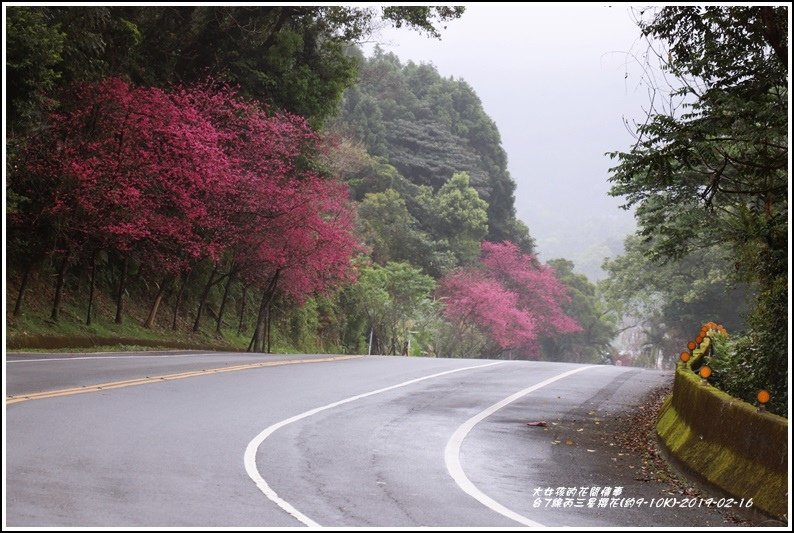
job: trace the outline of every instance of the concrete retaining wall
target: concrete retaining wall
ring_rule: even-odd
[[[692,369],[697,367],[710,342],[708,336],[698,349],[694,350],[692,360],[687,364],[679,364],[675,374],[673,394],[664,405],[657,426],[657,432],[670,453],[688,467],[716,486],[739,499],[753,498],[753,505],[765,513],[779,517],[786,514],[788,495],[788,420],[779,416],[758,412],[756,407],[735,398],[704,383]]]

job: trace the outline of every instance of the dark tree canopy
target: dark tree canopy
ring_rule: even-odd
[[[646,123],[637,127],[638,141],[630,151],[611,153],[619,162],[613,170],[613,195],[626,196],[628,205],[635,206],[643,235],[655,238],[657,255],[676,257],[688,254],[698,233],[694,228],[703,225],[714,229],[714,236],[723,238],[731,234],[731,228],[755,224],[770,254],[786,246],[784,226],[787,214],[788,162],[787,63],[777,51],[786,49],[786,8],[740,7],[680,7],[662,9],[650,21],[640,23],[644,35],[661,40],[668,51],[663,67],[681,80],[682,86],[671,94],[681,102],[679,109],[652,110]],[[783,37],[770,41],[768,36],[780,33]]]
[[[362,60],[359,84],[346,92],[342,104],[342,114],[335,126],[365,144],[371,154],[384,157],[403,176],[412,183],[438,189],[456,172],[468,172],[472,185],[488,204],[488,239],[495,241],[510,240],[517,243],[526,251],[532,251],[533,244],[526,228],[515,219],[514,196],[515,184],[507,169],[507,160],[496,125],[484,111],[477,95],[465,81],[443,78],[432,65],[409,63],[403,65],[395,55],[377,49],[373,58]]]
[[[648,257],[661,261],[676,260],[699,254],[702,247],[718,244],[733,255],[736,279],[756,285],[758,294],[749,317],[747,335],[737,343],[737,358],[732,370],[746,377],[734,394],[747,396],[752,388],[769,388],[784,407],[786,395],[788,228],[789,155],[788,150],[788,8],[767,6],[687,6],[659,8],[641,13],[640,27],[660,61],[662,70],[675,78],[677,86],[667,94],[655,86],[656,100],[668,103],[667,107],[652,106],[645,123],[636,126],[637,142],[630,150],[610,154],[618,163],[612,170],[612,194],[626,197],[628,206],[634,206]]]
[[[209,75],[239,85],[243,94],[287,111],[305,116],[316,126],[336,111],[341,93],[356,80],[356,59],[345,52],[349,44],[366,38],[382,20],[439,37],[439,25],[462,16],[464,8],[415,6],[391,7],[303,6],[143,6],[61,7],[11,7],[8,11],[8,61],[9,97],[12,125],[24,119],[39,98],[35,93],[51,89],[55,81],[64,82],[95,80],[109,76],[126,76],[137,84],[160,86],[175,82],[192,83]]]

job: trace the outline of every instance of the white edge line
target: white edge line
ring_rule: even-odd
[[[502,515],[523,525],[533,527],[546,527],[541,524],[507,508],[478,489],[465,474],[460,461],[460,452],[462,443],[471,430],[480,422],[502,408],[530,393],[554,382],[576,373],[595,367],[587,366],[574,369],[552,377],[518,392],[489,407],[468,420],[458,428],[449,440],[445,448],[444,454],[446,466],[450,475],[461,489],[485,506]]]
[[[497,362],[454,369],[414,379],[390,386],[343,399],[299,414],[272,425],[261,432],[248,443],[244,455],[244,463],[247,474],[266,497],[300,522],[309,527],[321,527],[318,523],[299,511],[292,505],[283,499],[272,489],[259,472],[256,463],[256,457],[259,446],[272,434],[280,428],[318,413],[347,403],[430,379],[463,371],[484,368],[505,363],[506,361]]]

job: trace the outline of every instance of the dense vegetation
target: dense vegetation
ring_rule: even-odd
[[[733,341],[718,356],[716,380],[734,394],[751,401],[759,388],[772,392],[772,408],[781,414],[787,413],[788,275],[788,20],[786,7],[693,7],[669,7],[641,14],[640,29],[656,47],[649,56],[660,58],[660,68],[678,81],[670,92],[659,86],[646,122],[637,126],[637,141],[630,150],[611,154],[618,160],[612,176],[613,194],[626,197],[629,206],[635,206],[641,240],[632,242],[628,256],[607,266],[616,275],[613,290],[662,295],[656,324],[666,330],[681,328],[689,321],[688,332],[696,331],[706,321],[738,323],[736,311],[725,305],[726,296],[750,291],[752,298],[745,331],[734,331]],[[686,290],[667,276],[681,270],[690,274]],[[670,273],[655,280],[657,269],[670,269]],[[647,268],[651,274],[641,277],[636,273]],[[671,318],[670,305],[680,305]],[[665,262],[675,262],[674,266],[656,266]],[[675,297],[690,290],[692,296]]]
[[[412,184],[440,188],[454,172],[465,172],[469,175],[471,184],[488,206],[488,240],[495,242],[509,240],[520,244],[525,251],[531,252],[533,245],[526,227],[515,218],[514,195],[515,184],[507,171],[507,156],[502,148],[499,133],[494,123],[483,110],[479,99],[471,87],[463,80],[445,79],[431,65],[408,63],[403,66],[395,55],[387,54],[376,48],[374,56],[361,62],[359,83],[345,93],[338,128],[364,145],[369,153],[386,161]]]
[[[536,263],[528,229],[515,218],[512,182],[497,130],[471,88],[463,81],[442,78],[431,65],[400,64],[396,57],[379,52],[367,60],[352,46],[383,21],[439,36],[439,24],[460,16],[463,8],[395,7],[381,8],[311,7],[20,7],[8,9],[8,232],[10,324],[13,332],[125,333],[131,309],[141,328],[219,338],[250,350],[313,350],[452,356],[539,357],[546,347],[564,345],[562,338],[581,330],[576,321],[592,322],[592,307],[572,305],[567,286],[551,268]],[[575,358],[590,361],[603,355],[581,349]],[[473,307],[469,297],[487,304]],[[557,347],[554,358],[567,357]]]
[[[367,37],[381,21],[439,36],[437,25],[459,17],[464,9],[459,7],[394,7],[374,8],[303,6],[220,7],[200,6],[160,6],[11,8],[7,12],[8,123],[15,129],[41,123],[42,115],[59,89],[75,81],[97,80],[109,76],[124,76],[137,85],[162,86],[172,82],[187,84],[213,76],[239,85],[243,95],[305,117],[311,124],[318,125],[336,111],[341,93],[356,79],[356,60],[345,52],[350,43]]]

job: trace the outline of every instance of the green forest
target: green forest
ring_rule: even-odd
[[[8,347],[72,347],[76,339],[94,339],[94,345],[206,347],[255,351],[532,359],[609,364],[621,359],[615,341],[626,329],[640,333],[625,364],[670,366],[704,323],[712,321],[727,328],[713,365],[717,384],[733,394],[750,400],[761,387],[772,392],[771,411],[787,413],[788,276],[788,28],[785,8],[756,7],[660,8],[640,19],[637,31],[657,51],[661,69],[678,81],[665,97],[679,104],[670,109],[652,108],[636,130],[636,144],[612,151],[611,191],[636,213],[638,233],[627,237],[622,255],[604,260],[607,278],[594,284],[565,257],[540,263],[531,230],[516,216],[514,188],[498,128],[467,81],[441,75],[433,65],[403,61],[378,47],[367,57],[359,46],[384,24],[443,40],[444,25],[466,15],[463,7],[262,6],[258,7],[117,6],[113,7],[8,7],[6,19],[6,316]]]

